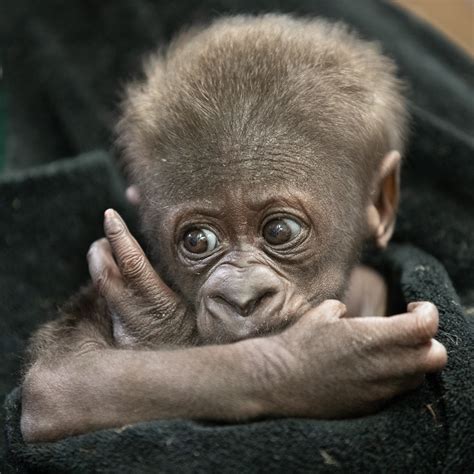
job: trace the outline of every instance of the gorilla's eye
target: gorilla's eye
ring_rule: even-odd
[[[184,236],[183,240],[183,244],[186,250],[192,253],[199,254],[203,254],[209,252],[213,250],[217,247],[218,243],[217,236],[213,232],[208,229],[204,228],[197,229],[193,229],[187,232]]]
[[[287,243],[298,236],[301,230],[301,225],[292,219],[288,218],[280,218],[269,221],[263,228],[263,236],[268,243],[272,245],[279,245]]]

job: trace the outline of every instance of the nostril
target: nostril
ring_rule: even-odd
[[[215,295],[211,297],[213,299],[220,304],[225,306],[229,306],[233,311],[242,316],[246,316],[245,311],[246,307],[241,305],[237,302],[223,296],[219,295]]]
[[[260,295],[254,300],[252,302],[252,309],[250,310],[254,311],[257,307],[258,306],[260,306],[266,302],[267,302],[273,298],[277,292],[275,291],[270,290],[265,292]]]
[[[278,292],[270,290],[261,294],[254,298],[248,298],[244,300],[221,295],[217,295],[211,296],[214,300],[221,304],[229,306],[239,315],[245,317],[249,316],[254,313],[256,309],[266,302],[267,302]]]
[[[235,306],[230,302],[224,297],[220,295],[214,295],[210,296],[210,298],[223,305]]]

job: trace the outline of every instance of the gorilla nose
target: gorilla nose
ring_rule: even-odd
[[[248,317],[260,313],[269,311],[276,305],[282,296],[282,282],[276,273],[264,265],[254,265],[247,267],[241,268],[230,265],[224,264],[213,273],[208,282],[211,291],[208,293],[208,297],[222,309],[222,313],[218,310],[219,314],[233,315],[243,317]]]
[[[213,296],[213,298],[222,304],[229,306],[239,315],[243,317],[251,316],[254,312],[262,303],[270,301],[277,291],[275,289],[265,288],[256,289],[251,287],[250,291],[221,292]]]
[[[210,275],[200,291],[199,299],[202,303],[198,309],[197,320],[198,330],[203,340],[235,341],[264,334],[278,327],[283,320],[287,322],[286,313],[281,312],[285,304],[288,294],[284,279],[271,268],[265,264],[240,262],[240,266],[233,263],[221,263]]]

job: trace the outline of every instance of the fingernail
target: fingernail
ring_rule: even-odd
[[[115,216],[115,212],[114,209],[110,208],[104,212],[104,214],[105,218],[110,219],[108,218],[113,218]]]
[[[432,304],[428,302],[417,302],[410,306],[409,304],[409,310],[413,312],[414,311],[422,315],[429,314],[431,313],[432,309]]]
[[[416,302],[411,302],[407,305],[407,309],[411,312],[416,310],[420,308],[420,306],[424,305],[426,303],[422,301],[414,301]]]
[[[122,230],[123,226],[121,221],[118,217],[118,214],[112,209],[107,209],[105,212],[105,216],[107,224],[108,230],[112,232],[118,232]]]

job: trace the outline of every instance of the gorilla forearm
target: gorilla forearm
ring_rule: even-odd
[[[22,431],[26,441],[48,441],[93,430],[153,419],[182,417],[238,420],[251,418],[263,414],[257,394],[264,377],[256,377],[259,357],[254,342],[246,341],[238,344],[177,350],[148,350],[119,348],[113,336],[113,326],[107,306],[91,284],[84,288],[65,305],[57,319],[43,326],[31,339],[29,349],[29,365],[24,378],[22,398]]]
[[[159,351],[118,349],[111,347],[104,334],[87,338],[87,343],[74,345],[73,340],[58,341],[48,350],[42,350],[25,376],[22,401],[22,431],[26,441],[47,441],[102,428],[115,427],[134,422],[165,418],[187,418],[235,421],[264,416],[302,416],[320,418],[337,418],[373,412],[392,397],[418,386],[426,372],[438,370],[446,364],[446,352],[443,346],[432,339],[437,329],[438,317],[436,308],[429,303],[412,308],[409,313],[389,318],[380,317],[341,319],[345,306],[335,301],[327,301],[304,315],[295,325],[278,335],[241,341],[231,344]],[[86,334],[88,328],[77,321],[76,332]]]
[[[380,317],[345,319],[346,307],[332,300],[296,316],[294,325],[277,335],[244,340],[231,344],[165,350],[167,341],[179,346],[192,345],[194,315],[175,301],[175,297],[153,271],[138,245],[126,231],[115,237],[108,235],[116,251],[115,256],[96,247],[89,257],[90,271],[104,298],[91,286],[84,289],[65,306],[59,319],[44,326],[33,338],[30,351],[32,363],[23,383],[22,430],[27,441],[52,440],[101,428],[116,427],[133,422],[175,417],[224,420],[243,420],[265,415],[334,418],[374,411],[390,398],[419,384],[425,372],[442,368],[446,359],[445,349],[432,339],[436,332],[438,315],[432,304],[424,310],[391,318]],[[117,339],[116,326],[111,320],[110,309],[118,312],[127,328],[142,327],[148,337],[141,339],[136,331],[124,333],[131,341]],[[351,292],[358,292],[358,285],[352,286]],[[148,340],[152,334],[155,344]]]
[[[202,418],[228,420],[248,419],[265,413],[254,376],[256,367],[250,362],[254,350],[251,343],[247,341],[241,344],[170,351],[157,351],[102,349],[93,349],[83,354],[70,354],[54,367],[39,364],[33,365],[26,377],[23,389],[22,431],[27,441],[52,440],[89,431],[160,418]]]

